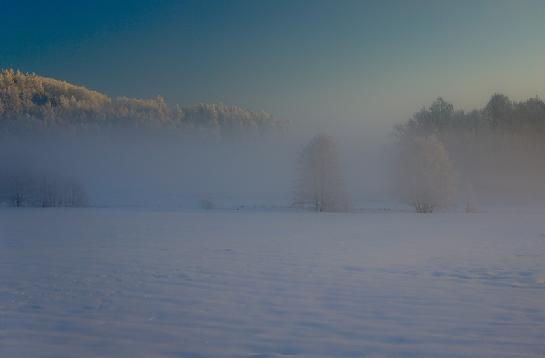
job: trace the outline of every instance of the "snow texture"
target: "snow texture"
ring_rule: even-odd
[[[545,211],[478,213],[474,214],[448,213],[421,215],[399,212],[331,213],[218,211],[196,212],[106,209],[0,209],[0,357],[332,357],[433,356],[540,357],[545,355]]]

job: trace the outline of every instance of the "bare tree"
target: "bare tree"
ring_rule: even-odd
[[[89,201],[86,193],[82,186],[77,181],[73,180],[65,180],[62,188],[61,206],[70,207],[84,207],[88,205]]]
[[[30,175],[26,171],[22,170],[15,170],[8,175],[8,192],[9,204],[14,207],[20,207],[27,206],[32,198],[32,181]]]
[[[335,143],[329,136],[323,135],[318,135],[311,140],[303,149],[300,155],[299,162],[299,177],[296,185],[293,205],[297,207],[309,207],[316,211],[347,211],[351,208],[349,202],[343,188]]]
[[[88,199],[85,191],[81,185],[75,180],[65,178],[52,176],[44,176],[41,181],[38,187],[37,197],[39,202],[39,206],[44,207],[83,207],[88,205]]]
[[[47,207],[56,207],[61,206],[60,199],[60,194],[59,187],[58,183],[56,179],[49,176],[44,175],[40,182],[38,187],[37,198],[39,202],[39,206],[46,208]]]
[[[399,178],[400,190],[403,197],[408,203],[412,205],[418,213],[430,213],[439,208],[444,207],[449,204],[454,193],[454,173],[450,159],[444,146],[434,135],[426,137],[407,138],[404,142],[400,144],[401,153],[400,157]]]
[[[64,177],[60,175],[46,174],[41,172],[15,168],[8,168],[5,172],[0,174],[0,203],[4,198],[10,206],[15,207],[80,207],[88,205],[88,198],[84,189],[78,181]]]

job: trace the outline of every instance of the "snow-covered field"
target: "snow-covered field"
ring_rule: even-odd
[[[459,356],[545,356],[545,210],[468,214],[456,213],[425,215],[390,213],[323,214],[290,212],[191,212],[102,209],[15,210],[0,209],[0,357],[266,357]]]

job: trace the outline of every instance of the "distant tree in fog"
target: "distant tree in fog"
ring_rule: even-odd
[[[455,168],[465,192],[467,211],[476,211],[475,202],[482,199],[513,198],[536,200],[545,200],[545,162],[542,157],[545,150],[545,102],[537,96],[520,102],[513,101],[504,95],[495,93],[482,109],[469,111],[455,110],[453,105],[439,98],[428,107],[424,107],[403,124],[396,126],[395,133],[399,142],[406,143],[412,139],[434,135],[443,143]]]
[[[62,199],[63,206],[70,207],[84,207],[89,205],[89,199],[86,192],[83,187],[80,183],[74,180],[69,180],[65,182]]]
[[[60,194],[58,184],[55,179],[48,176],[44,176],[40,181],[37,188],[37,195],[38,205],[42,207],[53,207],[60,206]]]
[[[294,200],[293,204],[297,207],[309,207],[316,211],[346,211],[350,209],[349,201],[344,191],[337,154],[336,146],[332,139],[328,136],[324,135],[318,135],[311,140],[303,149],[300,155],[298,171],[298,180],[296,184]]]
[[[46,207],[78,207],[87,206],[88,202],[87,195],[79,183],[73,180],[56,176],[43,176],[38,184],[36,194],[37,206]]]
[[[214,203],[211,200],[207,199],[202,199],[201,202],[201,209],[206,210],[213,210],[215,207]]]
[[[489,121],[492,128],[505,127],[510,126],[510,122],[512,118],[513,112],[513,105],[507,96],[501,94],[495,93],[490,99],[483,111],[486,117]]]
[[[7,195],[8,201],[10,206],[16,207],[20,207],[27,206],[32,199],[32,179],[27,171],[20,170],[15,170],[8,173],[5,179],[3,180],[4,184],[7,188]]]
[[[78,182],[60,175],[44,174],[38,171],[18,169],[14,168],[6,168],[0,176],[0,203],[5,200],[9,206],[16,207],[80,207],[88,205],[88,200],[86,192]]]
[[[464,208],[466,213],[473,213],[478,211],[475,195],[474,190],[471,184],[472,183],[466,183],[464,186],[463,190],[464,194]]]
[[[426,137],[421,137],[411,138],[401,144],[401,151],[399,167],[399,177],[400,191],[403,197],[409,204],[413,206],[418,213],[430,213],[439,208],[446,206],[450,201],[454,193],[454,173],[450,159],[444,146],[434,135]]]

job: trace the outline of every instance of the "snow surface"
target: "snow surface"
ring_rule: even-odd
[[[340,214],[228,211],[196,212],[106,209],[0,209],[0,357],[302,357],[459,356],[515,357],[545,356],[545,211],[480,213],[474,214],[451,213],[424,215],[399,212]]]

